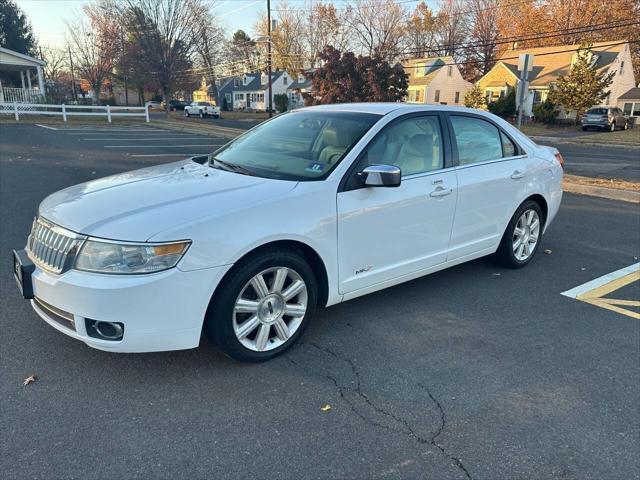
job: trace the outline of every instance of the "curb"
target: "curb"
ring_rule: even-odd
[[[563,191],[571,193],[591,196],[640,204],[640,192],[628,190],[624,190],[598,186],[584,185],[564,180],[563,183]]]
[[[536,135],[528,137],[537,142],[544,142],[560,144],[568,144],[582,146],[592,146],[604,148],[618,148],[634,150],[640,150],[640,145],[623,144],[605,143],[590,142],[576,141],[572,141],[571,139],[565,138],[546,136],[537,136]]]

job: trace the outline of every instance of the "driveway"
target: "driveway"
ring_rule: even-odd
[[[82,181],[212,150],[216,138],[187,134],[169,142],[170,133],[151,127],[117,132],[116,127],[54,130],[29,125],[3,125],[0,148],[0,282],[0,360],[2,403],[1,454],[4,478],[364,478],[494,479],[498,478],[623,479],[639,477],[640,322],[629,305],[625,314],[561,294],[591,281],[639,262],[640,232],[637,205],[567,194],[557,218],[546,234],[539,256],[524,270],[506,270],[482,259],[320,311],[299,345],[275,360],[259,365],[238,364],[225,357],[204,339],[197,350],[151,354],[112,354],[94,350],[48,327],[18,295],[11,273],[11,249],[23,246],[39,201],[51,192]],[[612,294],[627,302],[640,301],[638,282],[630,282]],[[26,387],[21,382],[32,373],[39,379]]]

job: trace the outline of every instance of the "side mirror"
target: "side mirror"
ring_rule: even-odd
[[[362,180],[365,186],[372,187],[398,187],[401,182],[401,169],[398,167],[390,165],[374,165],[366,167],[362,172],[357,173]]]

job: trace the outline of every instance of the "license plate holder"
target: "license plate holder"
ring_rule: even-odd
[[[35,270],[35,266],[28,257],[25,250],[13,250],[13,273],[19,290],[24,299],[32,299],[34,296],[32,278],[32,274]]]

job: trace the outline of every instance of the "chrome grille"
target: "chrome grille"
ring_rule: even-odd
[[[51,223],[41,218],[38,218],[33,221],[32,229],[27,242],[27,252],[29,257],[35,264],[44,269],[59,274],[71,268],[76,253],[86,237],[75,233]]]

